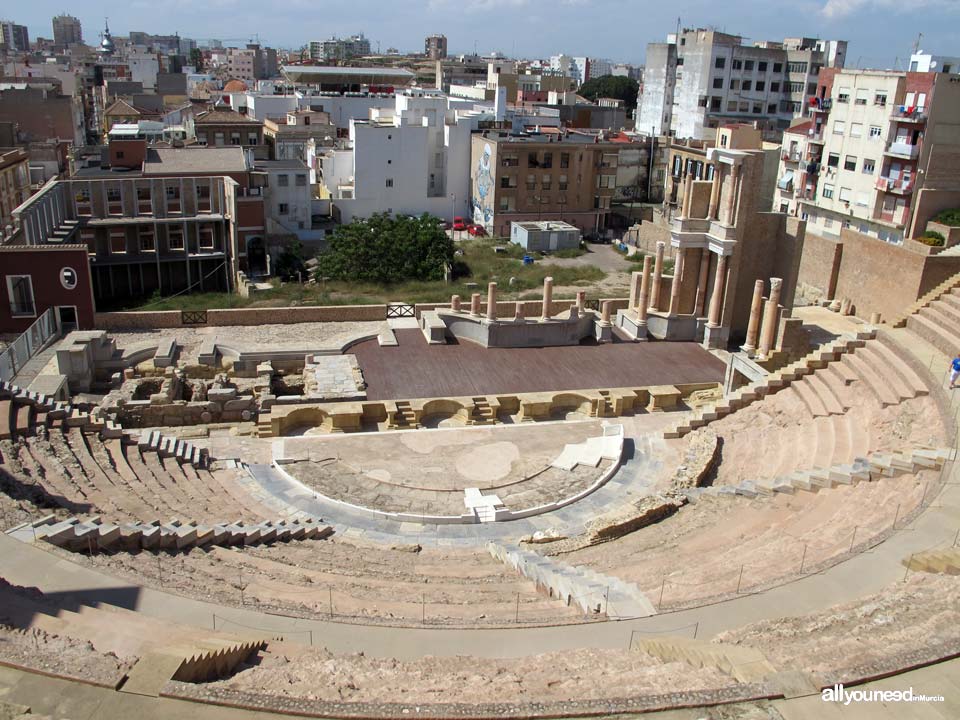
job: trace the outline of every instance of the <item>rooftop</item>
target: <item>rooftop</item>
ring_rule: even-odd
[[[214,124],[239,124],[260,126],[261,122],[231,110],[225,110],[215,109],[200,114],[195,117],[195,125]]]
[[[272,170],[307,170],[305,163],[301,160],[289,159],[291,160],[264,160],[255,162],[255,169]]]
[[[149,148],[143,167],[143,175],[195,174],[200,173],[213,175],[228,172],[246,172],[249,168],[244,150],[240,147],[208,148]]]

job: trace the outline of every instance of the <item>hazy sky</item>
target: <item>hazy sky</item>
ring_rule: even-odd
[[[363,32],[375,48],[397,47],[402,51],[422,51],[424,35],[435,32],[447,34],[451,52],[499,51],[519,57],[544,57],[558,53],[604,57],[619,61],[643,62],[647,42],[660,41],[676,28],[678,13],[683,26],[717,28],[753,39],[781,39],[785,36],[811,36],[850,41],[848,64],[866,67],[891,67],[898,57],[901,69],[919,33],[923,33],[921,48],[937,54],[960,56],[960,0],[674,0],[398,0],[338,0],[134,0],[124,3],[89,0],[75,4],[42,0],[11,4],[4,12],[8,18],[29,27],[31,37],[52,37],[51,17],[62,11],[80,17],[86,42],[96,41],[107,14],[113,34],[124,35],[132,29],[160,34],[178,32],[186,37],[236,39],[259,33],[261,42],[277,47],[298,47],[310,40]]]

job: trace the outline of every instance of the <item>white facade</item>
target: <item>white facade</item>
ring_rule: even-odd
[[[956,74],[960,73],[960,57],[952,56],[934,55],[921,51],[911,55],[909,69],[912,72],[941,72],[947,74]]]
[[[299,161],[269,161],[256,164],[256,171],[267,173],[268,179],[265,194],[265,213],[268,220],[267,232],[302,234],[312,228],[311,206],[313,194],[310,182],[310,173],[305,164]],[[275,227],[271,228],[268,223],[274,223]]]
[[[350,150],[327,150],[321,159],[322,181],[343,223],[379,212],[418,215],[425,212],[444,218],[468,214],[470,191],[470,138],[480,119],[493,117],[488,114],[450,110],[446,96],[430,91],[409,91],[397,94],[393,109],[372,109],[369,120],[352,120],[350,124]]]
[[[267,118],[277,118],[286,117],[287,113],[295,111],[299,108],[299,102],[297,97],[293,95],[270,95],[247,92],[245,103],[248,117],[262,121]]]
[[[135,82],[141,82],[144,89],[152,91],[156,89],[157,77],[159,70],[159,62],[155,53],[143,52],[130,52],[125,58],[130,70],[131,80]]]
[[[588,68],[590,61],[587,57],[581,56],[570,56],[561,54],[550,57],[550,69],[564,74],[575,79],[577,87],[578,87],[588,80],[590,74]]]
[[[355,94],[349,95],[331,94],[327,95],[323,94],[310,95],[298,92],[296,96],[298,100],[298,109],[321,111],[329,113],[331,120],[335,127],[342,129],[348,129],[352,120],[364,120],[368,118],[372,110],[393,108],[396,102],[394,96],[374,94]]]

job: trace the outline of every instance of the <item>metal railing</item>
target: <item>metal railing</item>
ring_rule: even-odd
[[[0,380],[7,381],[12,380],[30,359],[46,347],[54,339],[60,336],[61,330],[55,308],[49,308],[35,320],[32,325],[6,348],[0,351]]]

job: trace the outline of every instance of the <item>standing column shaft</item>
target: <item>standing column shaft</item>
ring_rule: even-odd
[[[677,315],[679,311],[679,305],[681,281],[683,272],[686,249],[682,247],[677,249],[675,259],[673,280],[671,286],[671,290],[669,310],[669,315]]]
[[[765,305],[764,310],[759,351],[759,355],[765,358],[768,357],[775,341],[782,282],[781,278],[770,278],[771,287],[770,295]]]
[[[706,248],[701,250],[699,268],[697,292],[695,307],[695,317],[702,317],[706,302],[706,292],[709,273],[710,253]]]
[[[636,306],[639,296],[639,292],[641,279],[641,275],[640,271],[635,271],[631,273],[630,295],[628,309],[632,309]]]
[[[764,280],[758,279],[755,283],[755,287],[752,300],[745,344],[742,349],[750,355],[756,350],[763,298]]]
[[[660,290],[662,279],[662,270],[665,246],[664,241],[658,241],[657,246],[653,274],[650,303],[649,308],[655,311],[659,309],[659,304]]]
[[[711,190],[708,212],[708,219],[716,219],[718,208],[720,192],[720,182],[721,176],[719,162],[715,167]]]
[[[548,276],[544,280],[543,294],[541,320],[545,321],[551,318],[553,278]]]
[[[461,308],[461,300],[459,295],[453,295],[451,298],[451,309],[455,312],[460,312]]]
[[[713,291],[710,302],[708,321],[708,326],[716,328],[720,326],[720,321],[726,273],[727,257],[723,255],[718,255]]]
[[[578,290],[576,294],[576,304],[579,314],[583,315],[586,305],[586,291],[582,290]]]
[[[646,256],[644,259],[640,292],[638,303],[636,309],[639,325],[646,326],[647,310],[649,302],[650,284],[651,260],[650,256]]]
[[[688,172],[684,187],[684,194],[681,212],[681,216],[684,218],[690,218],[690,210],[692,203],[693,171]]]
[[[497,316],[497,282],[490,282],[488,285],[487,308],[487,318],[490,322],[496,320]]]
[[[612,304],[610,300],[604,300],[601,306],[601,324],[607,325],[611,325]]]
[[[480,304],[481,297],[480,293],[473,293],[471,296],[471,308],[470,312],[472,316],[476,317],[480,315]]]
[[[734,213],[737,190],[737,185],[740,172],[740,165],[733,165],[731,172],[729,193],[726,200],[726,211],[725,216],[727,225],[734,225]]]

